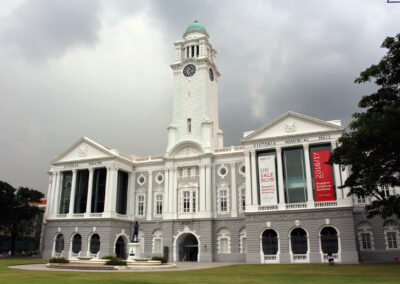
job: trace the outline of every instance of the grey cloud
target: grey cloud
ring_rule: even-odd
[[[3,45],[11,45],[17,47],[28,61],[38,63],[49,58],[58,57],[62,55],[71,47],[83,45],[92,46],[98,41],[98,37],[97,33],[100,28],[100,22],[97,14],[99,10],[99,1],[79,1],[75,0],[63,1],[39,0],[41,1],[28,1],[22,4],[11,14],[0,19],[3,27],[0,31],[0,40]]]

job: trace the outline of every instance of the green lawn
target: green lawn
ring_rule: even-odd
[[[0,259],[0,283],[27,283],[31,284],[38,283],[83,283],[87,284],[94,283],[98,284],[101,283],[245,283],[249,284],[254,283],[316,283],[320,284],[333,283],[359,283],[363,284],[370,283],[400,283],[400,264],[370,264],[348,265],[336,265],[332,267],[324,264],[272,265],[235,265],[216,268],[188,271],[142,272],[133,272],[129,273],[125,272],[118,273],[114,272],[74,272],[42,271],[30,271],[11,269],[6,267],[10,265],[34,263],[44,263],[47,261],[26,258],[22,259],[15,258],[7,259]]]

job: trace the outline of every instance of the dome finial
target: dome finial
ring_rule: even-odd
[[[208,35],[208,34],[204,26],[197,21],[199,20],[194,20],[194,22],[190,25],[188,27],[185,32],[183,36],[185,37],[188,33],[197,32],[205,34],[207,37]]]

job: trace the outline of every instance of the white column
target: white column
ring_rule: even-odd
[[[252,203],[251,192],[251,172],[250,153],[249,151],[245,151],[245,171],[246,179],[245,177],[246,187],[246,211],[248,211]]]
[[[133,220],[134,219],[135,205],[135,173],[133,172],[129,172],[128,175],[128,185],[129,185],[128,189],[128,193],[127,200],[128,200],[127,205],[127,214],[129,217],[129,218]]]
[[[111,217],[113,211],[114,213],[115,211],[115,195],[116,197],[115,191],[116,193],[115,178],[116,168],[113,166],[108,166],[107,169],[107,176],[105,198],[104,214],[103,216]]]
[[[147,199],[147,214],[146,219],[148,220],[152,220],[152,188],[153,178],[152,171],[148,171],[148,182]]]
[[[236,177],[236,164],[237,163],[233,162],[231,164],[231,217],[237,217],[238,214],[237,209],[237,196]]]
[[[110,182],[111,196],[111,201],[110,205],[109,210],[111,213],[111,215],[115,213],[116,213],[116,204],[117,188],[117,184],[118,168],[117,168],[114,166],[112,166],[111,169],[111,178]]]
[[[55,190],[54,203],[54,213],[57,215],[59,213],[60,195],[61,187],[60,182],[61,184],[61,179],[62,173],[60,172],[56,172],[55,185],[54,192]]]
[[[205,174],[205,166],[204,164],[200,164],[199,173],[199,191],[200,189],[199,196],[199,200],[200,212],[205,212],[206,210],[206,193]]]
[[[165,169],[164,191],[163,200],[163,215],[169,213],[169,169],[167,166]]]
[[[76,181],[77,171],[75,168],[73,171],[72,169],[72,174],[71,191],[70,195],[69,210],[69,215],[72,216],[74,212],[73,212],[75,200],[76,185]]]
[[[172,178],[172,198],[173,196],[172,205],[173,211],[172,209],[173,214],[173,218],[176,219],[177,217],[178,208],[177,203],[177,170],[178,169],[174,168],[172,170]]]
[[[48,172],[49,176],[49,181],[47,195],[47,207],[45,213],[46,218],[50,215],[48,214],[52,214],[52,209],[54,205],[54,192],[55,194],[53,187],[54,173],[52,172]]]
[[[306,180],[307,187],[308,203],[308,207],[314,207],[313,189],[312,182],[311,170],[310,163],[309,146],[308,142],[307,144],[303,144],[304,154],[305,160]]]
[[[337,200],[339,199],[343,199],[343,190],[338,187],[341,186],[340,171],[339,165],[335,164],[333,164],[334,175],[335,179],[336,192],[336,196]],[[331,144],[332,152],[336,147],[336,142],[334,141],[332,141]]]
[[[211,163],[207,163],[206,168],[206,211],[208,211],[210,215],[211,214],[213,210],[212,209],[212,169],[212,165]],[[210,216],[211,218],[211,215]]]
[[[281,210],[285,209],[285,205],[284,182],[283,174],[282,155],[282,151],[281,147],[277,147],[276,150],[277,160],[277,164],[278,170],[277,168],[278,180],[278,185],[279,203],[279,207]]]
[[[89,172],[88,187],[87,201],[86,208],[86,214],[88,218],[91,212],[92,197],[93,183],[93,174],[94,170],[93,168],[89,168]]]
[[[255,151],[251,151],[251,169],[252,187],[252,200],[253,210],[258,210],[258,197],[257,192],[258,188],[257,183],[257,175],[256,170],[257,172],[256,161],[256,153]]]
[[[172,167],[168,170],[169,174],[168,183],[168,200],[167,198],[168,204],[168,210],[167,219],[172,219],[173,217],[174,208],[173,207],[173,190],[174,192],[173,185],[173,180],[174,176],[173,175],[173,171]]]

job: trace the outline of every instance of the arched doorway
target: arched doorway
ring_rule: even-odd
[[[264,231],[262,235],[262,247],[264,255],[269,256],[274,256],[277,254],[278,250],[278,236],[275,230],[269,229],[268,229]]]
[[[181,261],[198,261],[199,246],[197,238],[193,234],[189,233],[187,233],[180,236],[177,241],[178,255],[178,260]]]
[[[332,227],[324,227],[321,231],[320,235],[322,252],[325,254],[337,254],[339,249],[338,242],[338,235],[336,229]]]
[[[123,259],[127,259],[127,248],[125,238],[122,236],[120,236],[117,240],[115,246],[115,253],[117,257]]]

